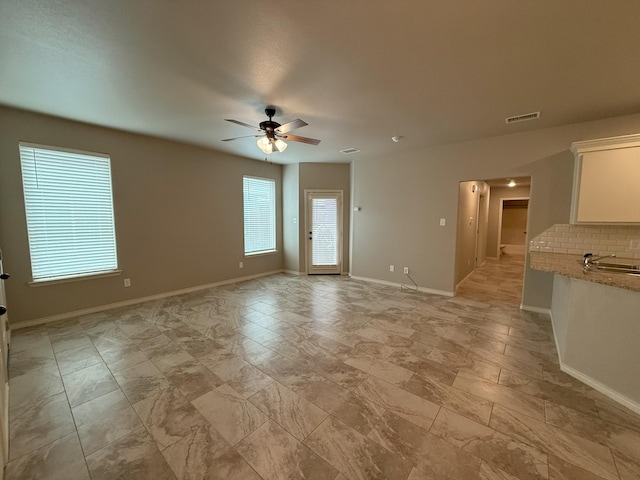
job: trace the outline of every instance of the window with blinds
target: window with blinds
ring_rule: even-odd
[[[275,190],[275,181],[271,179],[244,176],[243,181],[244,234],[244,255],[251,255],[272,252],[276,250],[276,213]]]
[[[33,281],[44,281],[78,277],[111,272],[117,269],[117,258],[111,180],[110,157],[106,155],[66,150],[19,143],[27,224]]]

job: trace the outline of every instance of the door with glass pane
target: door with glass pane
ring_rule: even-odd
[[[322,191],[315,190],[306,192],[307,274],[340,274],[342,270],[342,191]]]

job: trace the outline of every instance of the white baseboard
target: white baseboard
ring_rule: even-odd
[[[145,302],[198,291],[214,287],[241,282],[280,273],[289,273],[282,270],[273,271],[225,280],[221,281],[158,294],[128,300],[64,313],[11,324],[11,329],[16,330],[48,323],[80,316],[104,311]]]
[[[538,307],[527,305],[521,303],[520,305],[520,309],[524,311],[528,311],[531,312],[544,314],[551,315],[551,309],[549,308]]]
[[[640,403],[637,402],[621,394],[616,391],[573,368],[560,361],[560,369],[564,372],[591,387],[616,402],[631,410],[637,414],[640,414]]]
[[[295,271],[291,270],[283,270],[283,273],[299,276],[305,276],[306,274],[306,272]]]
[[[561,352],[559,347],[553,320],[553,317],[550,313],[553,334],[557,352],[560,370],[566,373],[574,378],[591,387],[602,394],[638,414],[640,414],[640,403],[630,399],[598,381],[597,381],[564,363]]]
[[[363,277],[350,275],[351,278],[355,280],[359,280],[371,283],[375,283],[395,287],[400,288],[403,284],[367,277]],[[438,295],[450,297],[454,297],[454,292],[432,289],[424,287],[418,287],[418,291],[425,293],[433,294]]]

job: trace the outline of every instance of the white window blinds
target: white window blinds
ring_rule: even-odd
[[[243,181],[244,230],[244,254],[256,254],[276,251],[276,216],[275,193],[275,180],[259,178],[244,176]]]
[[[117,259],[111,181],[110,158],[106,155],[75,152],[36,146],[20,143],[20,153],[33,281],[62,279],[108,272],[117,269]]]

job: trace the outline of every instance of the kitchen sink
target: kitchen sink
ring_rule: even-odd
[[[618,263],[600,262],[599,261],[586,263],[584,266],[584,271],[597,271],[615,273],[622,273],[636,275],[640,275],[640,265],[629,264],[623,263]]]

